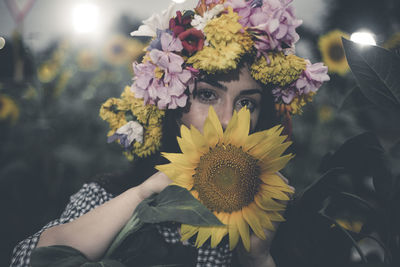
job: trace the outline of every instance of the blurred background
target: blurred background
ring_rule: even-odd
[[[130,163],[122,154],[119,145],[106,143],[107,124],[98,117],[100,105],[109,97],[119,97],[125,85],[130,85],[132,77],[132,62],[141,58],[147,40],[130,37],[129,33],[137,28],[142,20],[168,7],[170,0],[131,1],[79,0],[0,0],[0,211],[2,215],[0,231],[0,266],[8,266],[12,248],[21,240],[37,231],[49,221],[59,216],[68,200],[69,196],[78,190],[85,181],[96,174],[126,168]],[[293,118],[294,146],[296,157],[284,171],[298,192],[317,179],[320,160],[329,152],[336,149],[347,139],[365,131],[372,131],[377,135],[391,162],[395,174],[400,174],[400,118],[372,104],[355,89],[356,82],[348,67],[340,40],[341,36],[370,45],[379,45],[398,53],[400,44],[400,0],[295,0],[296,15],[303,20],[303,25],[297,29],[301,37],[296,48],[298,56],[309,58],[313,62],[323,61],[330,68],[331,80],[322,87],[312,103],[305,107],[303,115]],[[175,0],[187,8],[194,7],[198,1],[192,0]]]

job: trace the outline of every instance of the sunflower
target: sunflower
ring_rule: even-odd
[[[328,67],[329,72],[333,73],[337,73],[341,75],[345,75],[349,71],[349,67],[346,59],[345,54],[342,43],[341,38],[342,37],[349,39],[349,35],[339,30],[335,30],[327,33],[319,38],[318,45],[321,52],[323,61]]]
[[[214,110],[211,106],[204,125],[203,134],[195,128],[181,127],[181,137],[178,137],[178,143],[183,153],[162,153],[171,163],[164,165],[160,165],[156,168],[165,173],[177,185],[188,189],[192,195],[210,209],[224,225],[204,227],[183,224],[181,228],[182,240],[186,240],[197,233],[196,245],[200,248],[211,236],[211,246],[216,247],[225,235],[229,235],[230,250],[234,249],[238,242],[240,237],[245,248],[250,251],[250,235],[249,226],[260,239],[267,239],[263,229],[274,230],[273,221],[281,221],[285,220],[279,213],[285,209],[285,205],[275,200],[289,200],[289,194],[294,192],[276,173],[282,169],[293,156],[289,155],[280,156],[292,142],[284,142],[286,137],[280,135],[282,127],[277,126],[271,129],[248,135],[250,124],[250,112],[244,108],[237,113],[235,111],[225,131],[222,127]]]

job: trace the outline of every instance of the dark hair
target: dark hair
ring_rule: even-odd
[[[159,164],[164,164],[169,162],[166,159],[162,157],[160,152],[156,152],[156,153],[145,158],[139,158],[135,160],[129,169],[123,172],[99,175],[94,178],[94,181],[98,183],[109,192],[115,194],[119,194],[132,187],[140,184],[157,171],[154,167]],[[186,106],[186,107],[173,110],[167,109],[163,122],[162,130],[163,134],[161,142],[162,144],[159,151],[173,153],[180,152],[176,137],[179,136],[179,123],[182,113],[190,111],[190,101]],[[254,131],[260,131],[270,128],[275,125],[279,124],[279,118],[277,117],[272,94],[272,88],[268,86],[263,85],[263,88],[260,106],[261,108],[259,117]],[[240,64],[236,71],[244,65]]]

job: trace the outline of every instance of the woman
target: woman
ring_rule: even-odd
[[[198,128],[202,133],[210,105],[214,109],[224,130],[235,112],[245,107],[250,111],[250,131],[255,132],[273,127],[282,117],[290,133],[290,116],[300,112],[302,107],[315,93],[324,80],[328,80],[327,69],[320,64],[312,64],[308,61],[297,57],[292,53],[294,44],[299,38],[294,29],[302,23],[295,18],[288,1],[201,0],[193,11],[175,12],[173,5],[161,14],[152,16],[132,35],[147,35],[153,38],[142,64],[134,64],[135,79],[131,88],[125,90],[120,99],[111,99],[103,105],[100,115],[110,124],[109,141],[118,140],[125,148],[125,153],[129,159],[135,158],[135,169],[118,189],[126,189],[122,194],[112,194],[105,189],[110,187],[103,182],[87,183],[71,200],[61,217],[45,226],[41,231],[19,244],[14,251],[12,266],[25,266],[29,264],[32,248],[55,245],[65,245],[80,250],[90,261],[101,258],[117,234],[126,223],[139,203],[153,194],[161,192],[171,181],[164,172],[156,171],[153,166],[162,162],[159,152],[180,152],[176,139],[180,125]],[[268,239],[262,240],[252,233],[249,253],[239,248],[233,254],[226,243],[222,242],[215,247],[206,242],[197,250],[197,266],[228,266],[232,261],[232,254],[245,266],[274,266],[274,261],[268,252],[273,233],[265,229]],[[158,230],[168,243],[180,239],[179,230],[159,226]],[[107,179],[115,183],[119,179]]]

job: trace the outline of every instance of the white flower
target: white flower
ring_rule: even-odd
[[[136,121],[129,121],[128,123],[118,129],[116,132],[117,135],[122,135],[126,136],[126,144],[129,145],[135,140],[140,143],[143,143],[143,126]]]
[[[198,15],[196,14],[191,22],[191,25],[198,30],[204,31],[203,30],[207,23],[209,21],[218,15],[224,10],[224,6],[221,4],[219,4],[210,10],[204,12],[203,16]]]
[[[173,17],[175,10],[175,4],[176,3],[172,2],[167,9],[161,12],[161,14],[154,14],[149,18],[148,19],[143,21],[144,24],[139,27],[139,29],[130,33],[131,36],[146,36],[155,37],[157,36],[156,31],[157,29],[164,30],[169,28],[169,20]]]

